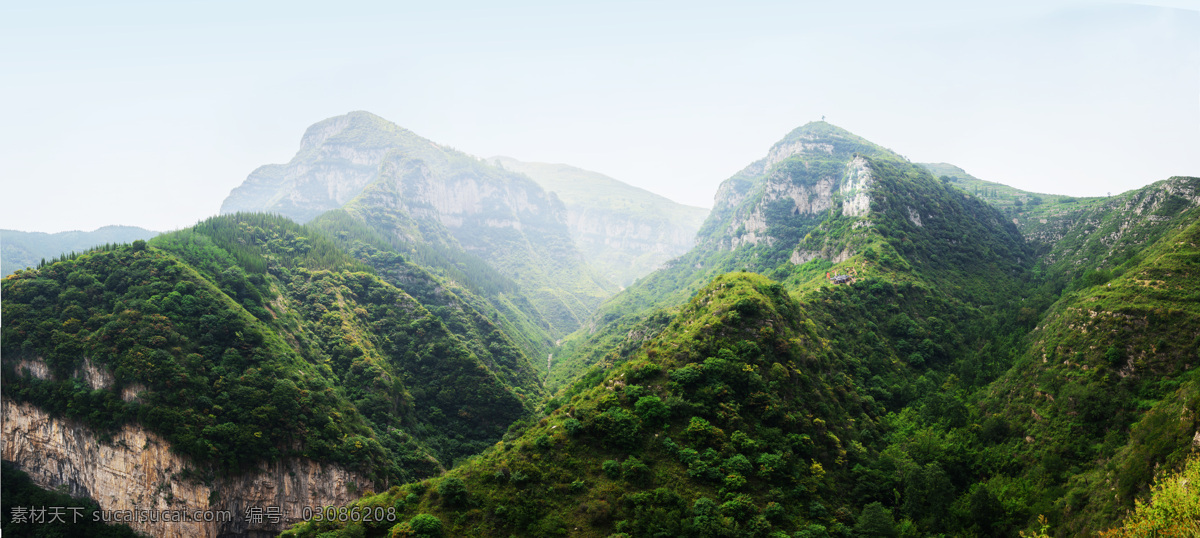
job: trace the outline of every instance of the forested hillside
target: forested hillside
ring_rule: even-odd
[[[496,445],[445,475],[362,498],[358,506],[390,506],[400,511],[399,525],[302,524],[290,533],[307,537],[332,530],[354,534],[589,536],[913,536],[926,535],[1011,536],[1022,530],[1061,536],[1087,534],[1118,525],[1160,470],[1177,469],[1194,449],[1200,389],[1191,382],[1200,363],[1196,303],[1197,179],[1179,177],[1103,202],[1062,200],[1053,205],[1080,204],[1059,237],[1026,241],[1012,220],[1038,208],[996,208],[954,182],[827,124],[810,124],[789,135],[760,160],[724,184],[694,250],[606,302],[588,328],[564,342],[550,375],[554,393],[540,421],[519,423]],[[826,274],[850,276],[847,284],[831,284]]]
[[[164,436],[178,452],[235,472],[259,461],[294,455],[338,463],[383,480],[401,480],[430,475],[458,458],[478,452],[534,407],[542,391],[528,359],[512,341],[471,311],[443,313],[446,323],[406,292],[386,282],[317,231],[275,216],[238,215],[211,219],[191,229],[161,236],[151,241],[93,251],[5,278],[5,395],[106,430],[132,420]]]

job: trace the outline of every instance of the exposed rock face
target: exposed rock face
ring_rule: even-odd
[[[344,504],[362,495],[357,489],[371,486],[361,477],[337,467],[294,458],[265,465],[255,472],[206,480],[180,476],[189,469],[195,477],[207,473],[171,451],[163,439],[138,427],[127,425],[104,441],[88,428],[68,420],[53,418],[38,408],[4,398],[1,402],[3,421],[0,436],[0,455],[29,474],[36,484],[49,490],[65,485],[70,495],[92,497],[104,511],[132,511],[132,521],[121,521],[141,532],[160,537],[274,536],[304,515],[304,509]],[[247,510],[260,507],[268,514],[268,507],[280,507],[278,522],[266,517],[260,522],[247,521]],[[193,515],[200,510],[200,521],[182,521],[178,514]]]
[[[843,201],[843,215],[858,217],[865,217],[870,211],[871,188],[873,181],[869,167],[866,160],[860,157],[855,157],[847,166],[847,171],[841,186],[841,190]]]
[[[853,157],[835,174],[824,175],[815,179],[794,177],[781,167],[768,168],[757,194],[739,190],[733,181],[726,182],[718,192],[716,205],[733,214],[728,230],[729,234],[720,246],[732,250],[744,245],[774,245],[776,239],[768,233],[769,224],[766,214],[768,207],[780,200],[787,200],[790,216],[815,217],[834,209],[839,203],[843,216],[866,217],[870,210],[871,189],[873,182],[868,162],[860,157]],[[797,252],[792,257],[792,263],[801,263],[816,258],[831,258],[823,254]],[[805,143],[786,146],[793,149],[811,149],[813,144]],[[771,153],[780,163],[790,155],[777,153],[778,147]],[[824,145],[817,144],[818,149],[824,151]],[[869,226],[869,221],[863,221],[862,225]]]
[[[378,176],[380,163],[395,144],[388,139],[361,136],[363,131],[373,128],[388,129],[368,113],[356,112],[323,121],[311,126],[302,138],[300,149],[290,163],[265,165],[253,171],[242,185],[234,189],[222,204],[221,213],[226,214],[241,211],[271,212],[280,213],[300,222],[308,221],[325,211],[339,207],[355,197]],[[398,138],[415,135],[406,131],[401,133],[393,129],[392,133]]]

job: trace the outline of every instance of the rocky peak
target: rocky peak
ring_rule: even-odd
[[[842,216],[866,218],[870,212],[871,192],[874,183],[868,157],[904,161],[899,155],[826,122],[811,122],[793,131],[771,147],[766,157],[752,164],[722,184],[715,198],[714,218],[729,218],[729,224],[718,229],[708,228],[711,233],[704,239],[723,248],[734,249],[744,245],[774,244],[776,238],[770,234],[771,218],[787,217],[812,218],[840,209]]]

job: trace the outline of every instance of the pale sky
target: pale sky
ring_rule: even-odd
[[[979,177],[1034,191],[1086,195],[1123,192],[1174,175],[1200,175],[1200,12],[1195,1],[1164,1],[1147,5],[1016,0],[980,8],[972,2],[672,2],[417,2],[23,2],[0,2],[0,228],[50,232],[122,224],[165,230],[185,227],[217,212],[224,197],[257,166],[290,160],[307,125],[353,110],[369,110],[437,142],[477,155],[563,163],[593,170],[691,205],[709,206],[719,183],[757,158],[793,128],[821,117],[918,162],[951,162]]]

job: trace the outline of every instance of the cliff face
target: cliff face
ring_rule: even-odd
[[[768,158],[753,165],[724,184],[718,192],[714,211],[731,215],[729,223],[716,238],[716,247],[725,250],[732,250],[745,245],[774,245],[777,238],[770,233],[772,211],[778,216],[802,219],[819,217],[840,205],[842,216],[865,217],[869,215],[873,178],[868,160],[856,155],[843,162],[834,161],[835,166],[824,166],[833,146],[827,143],[798,141],[777,146],[772,149]],[[852,253],[823,253],[819,251],[794,251],[790,259],[795,265],[817,258],[830,259],[836,263],[848,258]],[[743,177],[755,173],[762,174],[749,185]],[[815,150],[819,163],[807,160]],[[862,225],[869,226],[869,221],[863,221]]]
[[[288,459],[263,466],[255,472],[208,479],[184,478],[184,474],[198,477],[209,473],[170,451],[167,442],[141,428],[126,425],[108,439],[74,422],[53,418],[38,408],[4,398],[0,403],[3,416],[0,444],[0,456],[22,468],[42,488],[53,489],[64,485],[71,495],[93,498],[104,511],[133,511],[133,520],[124,522],[136,530],[159,537],[273,536],[302,518],[305,509],[344,504],[362,495],[358,488],[368,489],[372,485],[361,477],[332,465],[322,465],[306,459]],[[270,507],[279,507],[281,516],[275,523],[267,516],[260,522],[247,521],[247,510],[261,507],[267,515]],[[196,511],[218,521],[179,521],[177,517],[163,517],[163,512],[192,515]]]
[[[379,175],[379,166],[388,152],[405,143],[415,135],[368,113],[357,112],[322,121],[310,127],[302,138],[300,149],[289,163],[262,166],[252,172],[243,184],[233,190],[222,204],[221,213],[226,214],[240,211],[280,213],[299,222],[305,222],[325,211],[339,207],[355,197]]]

